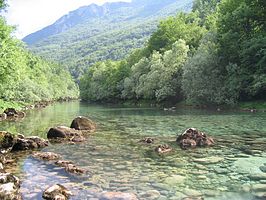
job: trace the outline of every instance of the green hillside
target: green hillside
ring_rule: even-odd
[[[145,1],[135,0],[130,3],[107,3],[102,6],[92,5],[73,11],[60,19],[54,24],[24,38],[24,41],[28,43],[31,51],[46,58],[59,62],[67,68],[77,80],[90,65],[96,62],[109,59],[116,60],[122,59],[134,49],[142,47],[148,39],[151,34],[155,31],[160,19],[170,15],[174,15],[181,10],[186,11],[190,10],[191,6],[192,0],[171,0]]]
[[[22,105],[39,101],[48,101],[69,98],[78,98],[79,93],[78,88],[74,82],[69,72],[59,65],[50,61],[46,61],[34,55],[26,50],[23,43],[12,36],[13,28],[7,25],[4,18],[0,15],[0,83],[0,112],[7,107],[18,107]],[[1,0],[0,10],[4,8],[4,5]]]
[[[216,105],[233,105],[245,101],[266,101],[266,44],[265,3],[261,1],[242,0],[238,1],[228,0],[195,0],[192,13],[180,13],[176,16],[161,21],[157,29],[152,35],[144,47],[130,54],[126,59],[119,61],[106,61],[97,63],[90,68],[81,79],[80,87],[82,99],[91,101],[114,102],[127,100],[135,102],[144,101],[160,103],[171,103],[175,104],[183,100],[193,104],[218,106]]]

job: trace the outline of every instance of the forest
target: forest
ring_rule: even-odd
[[[143,47],[151,35],[155,30],[160,20],[175,14],[179,11],[189,11],[191,6],[192,0],[161,0],[157,1],[143,0],[135,0],[130,3],[118,2],[107,3],[101,6],[89,5],[78,9],[69,13],[50,26],[28,36],[22,40],[26,43],[31,51],[47,59],[56,61],[61,63],[64,67],[70,71],[77,83],[88,67],[99,61],[109,60],[120,60],[125,58],[134,49]],[[45,31],[51,29],[59,33],[49,36]],[[72,26],[66,30],[62,31],[60,27],[68,27],[70,23]],[[36,42],[32,42],[36,39]]]
[[[186,13],[181,12],[160,22],[157,29],[152,35],[145,46],[132,52],[126,59],[118,61],[107,60],[90,66],[81,79],[80,86],[81,99],[100,102],[139,101],[144,100],[160,103],[166,102],[175,104],[181,101],[199,105],[235,105],[240,102],[251,101],[266,101],[266,15],[266,1],[260,0],[194,0],[192,12]]]
[[[14,27],[7,25],[5,19],[1,15],[0,20],[0,86],[0,111],[8,107],[20,107],[23,105],[40,101],[49,101],[70,98],[78,98],[79,93],[78,88],[68,71],[67,71],[61,66],[53,62],[45,60],[31,53],[26,49],[24,44],[13,36]],[[1,0],[0,5],[1,10],[5,9],[6,3]]]

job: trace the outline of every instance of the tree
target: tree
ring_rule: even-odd
[[[238,97],[238,94],[236,88],[234,91],[233,87],[238,88],[235,84],[230,85],[226,84],[226,79],[227,77],[223,75],[223,69],[219,66],[220,64],[218,52],[218,48],[215,35],[211,34],[203,39],[200,46],[194,56],[189,59],[186,63],[183,69],[183,76],[182,87],[185,95],[188,101],[192,103],[210,105],[234,104]],[[233,78],[230,83],[234,80]]]

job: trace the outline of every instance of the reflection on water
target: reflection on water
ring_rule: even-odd
[[[164,111],[154,108],[133,108],[104,106],[83,104],[78,102],[56,104],[39,111],[34,110],[27,113],[27,117],[21,122],[0,122],[1,129],[22,133],[26,135],[37,135],[45,138],[49,128],[58,125],[70,125],[72,119],[79,115],[87,116],[97,122],[98,128],[96,133],[90,136],[85,143],[75,145],[65,144],[51,145],[43,150],[62,154],[65,159],[74,161],[77,165],[88,170],[87,174],[80,176],[75,176],[68,174],[62,169],[55,166],[50,163],[39,161],[27,156],[19,161],[18,174],[22,179],[22,190],[24,199],[41,199],[42,191],[49,185],[60,183],[71,189],[75,194],[71,199],[94,199],[101,191],[112,191],[133,192],[141,199],[182,199],[183,197],[203,195],[205,199],[253,199],[266,193],[266,174],[259,169],[266,165],[266,113],[244,113],[191,110]],[[216,147],[183,151],[175,143],[176,135],[181,133],[188,127],[195,127],[205,132],[215,138],[217,142]],[[160,143],[166,143],[174,148],[174,152],[162,156],[156,155],[153,149]],[[154,145],[142,145],[137,141],[146,136],[157,138]]]

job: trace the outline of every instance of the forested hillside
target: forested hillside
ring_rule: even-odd
[[[46,61],[34,55],[26,50],[23,43],[16,39],[12,35],[13,28],[7,25],[4,18],[0,15],[0,89],[0,110],[10,106],[15,106],[21,104],[33,103],[37,101],[48,100],[54,100],[68,98],[77,98],[79,93],[78,88],[72,79],[71,74],[61,66],[52,62]],[[5,6],[4,1],[0,0],[0,7],[1,11]]]
[[[190,11],[192,4],[192,0],[158,0],[154,1],[148,0],[134,0],[130,3],[120,2],[107,3],[102,6],[98,6],[94,4],[82,7],[64,16],[51,25],[39,31],[28,36],[23,39],[28,44],[31,51],[46,58],[62,63],[77,80],[83,74],[85,69],[96,62],[109,59],[116,60],[123,59],[134,49],[142,47],[156,28],[160,19],[170,15],[175,15],[179,10]]]
[[[266,20],[265,0],[195,0],[193,6],[193,12],[187,13],[180,13],[161,22],[157,29],[149,39],[145,47],[131,53],[126,59],[119,61],[108,61],[100,62],[88,68],[86,74],[82,77],[80,85],[82,99],[94,101],[109,101],[132,100],[137,101],[142,100],[177,103],[182,100],[200,105],[233,105],[241,101],[266,100]]]

